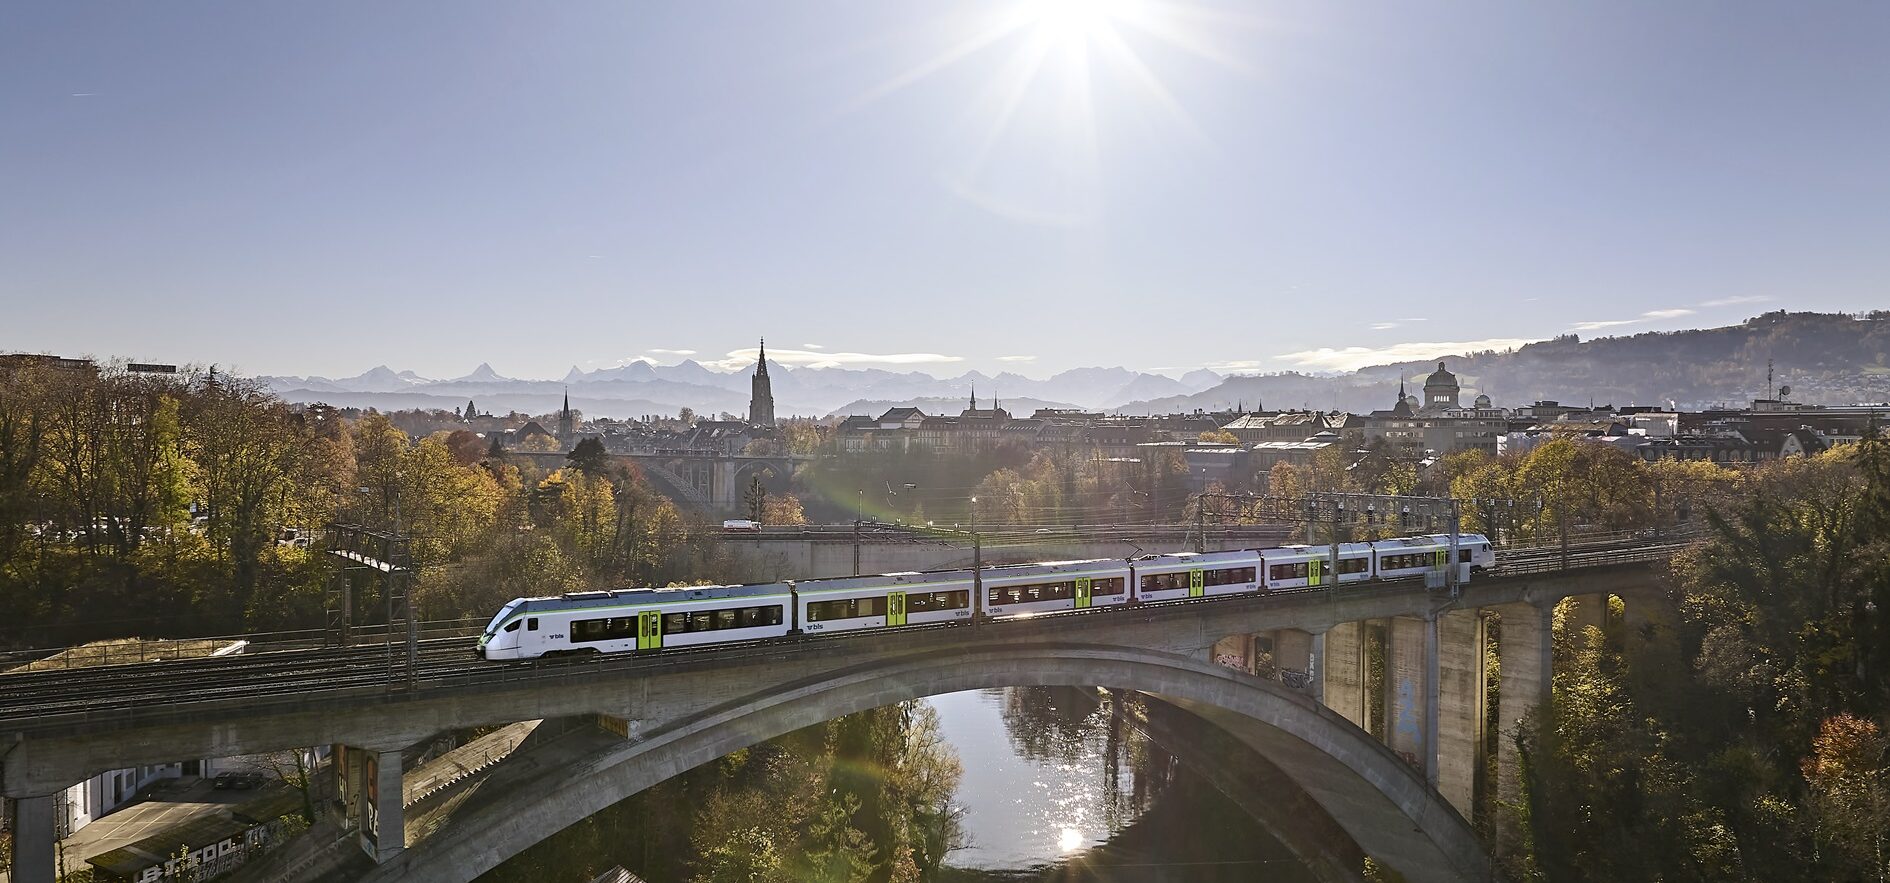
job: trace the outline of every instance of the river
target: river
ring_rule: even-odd
[[[961,758],[964,772],[954,801],[962,808],[967,845],[947,856],[946,881],[1096,881],[1102,883],[1218,883],[1222,881],[1312,881],[1312,875],[1274,838],[1191,769],[1176,762],[1129,723],[1135,715],[1115,713],[1112,698],[1091,691],[1045,688],[1016,688],[951,694],[926,700],[939,714],[942,733]]]

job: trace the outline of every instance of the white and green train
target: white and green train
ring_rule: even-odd
[[[490,660],[513,660],[579,653],[655,652],[667,649],[849,631],[972,622],[973,618],[1009,618],[1133,604],[1331,587],[1362,581],[1414,578],[1449,566],[1450,537],[1437,535],[1341,544],[1335,573],[1329,546],[1309,546],[994,566],[977,573],[968,569],[790,581],[752,585],[576,592],[557,596],[514,599],[496,614],[479,638],[476,654]],[[1458,536],[1456,564],[1471,572],[1495,565],[1490,540],[1478,533]]]

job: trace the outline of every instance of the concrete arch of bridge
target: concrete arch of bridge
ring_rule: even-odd
[[[745,502],[750,483],[758,477],[763,488],[770,495],[786,494],[790,488],[791,471],[784,469],[780,461],[743,459],[728,461],[731,468],[726,491],[723,495],[738,502]]]
[[[919,653],[776,685],[645,731],[636,740],[615,745],[459,820],[379,867],[366,880],[411,882],[469,880],[552,834],[616,802],[699,765],[782,734],[851,713],[933,695],[1006,686],[1097,686],[1142,691],[1175,703],[1219,725],[1286,773],[1367,853],[1416,883],[1489,879],[1489,862],[1469,825],[1409,765],[1339,715],[1284,687],[1215,665],[1164,652],[1077,644],[1023,644],[997,649]]]

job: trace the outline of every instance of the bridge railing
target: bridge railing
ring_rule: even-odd
[[[1541,554],[1513,558],[1501,562],[1492,571],[1492,576],[1513,576],[1561,571],[1593,566],[1661,561],[1669,559],[1676,553],[1690,546],[1691,542],[1682,540],[1654,545],[1624,549],[1618,548],[1584,550],[1572,549],[1565,557],[1555,547],[1539,550]]]
[[[0,672],[19,669],[48,670],[124,665],[177,659],[236,654],[319,649],[329,645],[333,633],[323,629],[304,629],[242,634],[168,638],[125,638],[105,640],[77,646],[0,650]],[[422,640],[477,636],[486,624],[487,618],[460,618],[419,622],[419,636]],[[350,630],[350,646],[369,646],[388,642],[390,635],[387,624],[355,625]],[[403,626],[394,629],[390,637],[397,642],[406,640]]]

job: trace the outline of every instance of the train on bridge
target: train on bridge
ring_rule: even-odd
[[[578,592],[509,601],[492,619],[478,640],[475,653],[488,660],[515,660],[588,653],[638,653],[802,635],[968,622],[980,618],[1022,617],[1133,604],[1331,587],[1360,582],[1418,578],[1449,567],[1453,542],[1447,534],[1339,544],[1335,568],[1331,546],[1298,545],[1267,549],[993,566],[979,571],[968,569],[802,580],[750,585]],[[1466,533],[1455,538],[1456,564],[1470,572],[1493,567],[1497,561],[1487,536]]]

